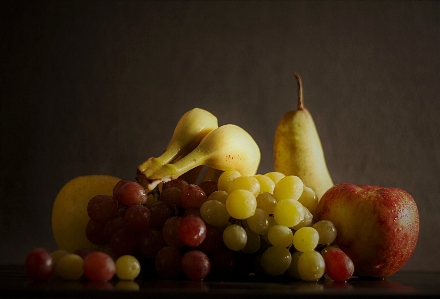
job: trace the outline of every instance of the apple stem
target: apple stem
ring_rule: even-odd
[[[302,81],[300,75],[296,72],[295,71],[294,75],[297,81],[298,87],[298,110],[302,110],[304,109],[303,98],[303,94]]]

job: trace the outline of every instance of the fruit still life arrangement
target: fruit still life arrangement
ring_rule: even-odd
[[[321,280],[344,282],[357,277],[387,278],[402,268],[414,252],[419,234],[419,216],[417,206],[411,195],[401,189],[333,182],[327,166],[321,142],[311,114],[304,106],[301,77],[295,73],[298,86],[298,105],[296,109],[285,114],[277,126],[274,139],[274,171],[262,174],[258,173],[261,156],[260,150],[254,139],[241,127],[231,124],[219,126],[216,116],[203,109],[195,108],[182,115],[164,152],[159,156],[149,158],[135,169],[135,179],[128,180],[106,175],[87,175],[75,178],[65,184],[59,192],[53,204],[52,217],[53,233],[58,249],[49,253],[44,247],[33,250],[26,256],[25,267],[29,277],[35,280],[47,280],[53,277],[70,280],[108,281],[114,279],[127,280],[144,279],[238,280],[251,276],[283,281],[287,279],[317,282]]]

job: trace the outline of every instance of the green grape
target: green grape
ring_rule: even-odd
[[[208,200],[202,204],[199,211],[202,218],[205,222],[212,225],[217,227],[225,225],[229,220],[230,216],[226,208],[225,204],[216,200]]]
[[[253,232],[248,226],[245,230],[247,237],[246,245],[245,246],[241,251],[248,254],[252,254],[258,251],[260,247],[261,242],[260,237],[257,233]]]
[[[227,248],[234,251],[239,251],[243,249],[246,245],[247,241],[247,236],[246,232],[244,228],[236,224],[232,224],[225,228],[223,232],[223,241]]]
[[[253,176],[259,181],[260,185],[260,193],[265,192],[272,193],[275,185],[274,181],[267,176],[266,175],[258,174],[257,174]]]
[[[277,184],[278,183],[280,179],[284,178],[285,176],[284,174],[280,172],[275,172],[275,171],[273,172],[269,172],[265,174],[264,175],[270,178],[274,183],[275,184]]]
[[[115,263],[116,270],[116,274],[120,280],[134,280],[140,273],[141,268],[140,263],[134,256],[130,255],[123,255],[117,259]]]
[[[277,203],[273,213],[274,215],[274,219],[278,224],[287,226],[288,227],[292,227],[298,224],[304,217],[304,211],[303,207],[301,203],[294,199],[287,199]]]
[[[301,279],[301,277],[298,270],[298,263],[299,257],[304,253],[297,251],[296,251],[291,254],[292,258],[291,263],[288,269],[288,272],[292,278]]]
[[[249,228],[254,232],[260,235],[262,235],[267,234],[270,224],[270,218],[269,213],[262,209],[256,207],[255,214],[246,219],[246,222]]]
[[[319,201],[313,189],[309,187],[304,185],[303,191],[301,195],[298,200],[298,201],[312,213],[314,212],[317,206]]]
[[[310,250],[305,252],[299,257],[298,262],[298,271],[301,278],[306,281],[316,281],[320,279],[324,275],[325,271],[325,263],[324,259],[320,253],[314,250]]]
[[[315,249],[318,244],[319,239],[319,235],[316,229],[315,229],[311,227],[302,227],[296,231],[293,237],[293,244],[296,250],[303,252],[309,251]]]
[[[234,191],[229,194],[226,203],[226,208],[230,216],[236,219],[245,219],[253,215],[254,215],[257,205],[255,196],[251,192],[247,190],[240,189]]]
[[[329,245],[331,246],[326,246],[326,247],[322,249],[320,253],[322,254],[320,255],[324,255],[328,250],[336,248],[339,248],[339,246],[335,245]]]
[[[332,222],[328,220],[321,220],[312,225],[312,227],[316,229],[319,235],[319,240],[318,244],[326,245],[330,244],[336,239],[337,233],[336,228]]]
[[[270,242],[273,246],[284,248],[286,248],[292,245],[293,241],[293,233],[291,229],[286,226],[282,225],[274,225],[269,228],[268,233],[268,238]]]
[[[293,175],[289,175],[282,178],[276,184],[274,188],[273,194],[277,200],[279,202],[287,199],[291,199],[298,200],[302,193],[303,193],[304,185],[302,181],[299,177]]]
[[[290,265],[291,261],[291,255],[288,249],[279,247],[271,246],[265,250],[261,258],[261,265],[264,271],[271,276],[280,275],[286,272]]]
[[[256,197],[257,203],[257,207],[262,209],[266,211],[270,214],[273,214],[274,209],[277,204],[277,201],[275,197],[271,193],[267,192],[262,192]]]
[[[232,181],[230,183],[227,190],[228,194],[229,194],[236,190],[241,190],[241,189],[249,191],[256,197],[260,192],[260,184],[258,180],[255,177],[251,176],[241,176],[236,178]]]
[[[302,220],[296,225],[292,227],[292,229],[297,230],[302,227],[308,227],[312,225],[313,223],[313,215],[307,208],[303,206],[304,216]]]
[[[84,261],[79,255],[68,253],[70,254],[63,255],[57,262],[55,266],[55,271],[58,276],[63,279],[68,280],[78,280],[82,277],[83,273],[83,265]]]
[[[208,198],[208,200],[216,200],[223,203],[226,203],[226,201],[228,194],[226,191],[214,191]]]
[[[227,191],[230,183],[231,182],[236,178],[241,176],[240,172],[236,170],[232,169],[231,170],[227,170],[222,173],[219,177],[217,183],[219,192],[220,191]]]

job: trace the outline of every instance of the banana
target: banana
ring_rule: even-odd
[[[195,149],[183,157],[173,163],[165,164],[158,168],[152,169],[144,169],[138,168],[138,181],[142,182],[147,191],[153,190],[159,183],[168,181],[174,179],[191,170],[201,165],[207,166],[211,168],[224,171],[224,170],[235,169],[240,172],[243,176],[254,175],[258,169],[261,157],[260,149],[253,138],[243,129],[236,125],[230,124],[226,124],[215,129],[204,137]]]

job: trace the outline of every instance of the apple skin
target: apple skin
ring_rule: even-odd
[[[324,220],[329,220],[333,222],[337,230],[337,236],[334,242],[352,259],[355,267],[355,275],[384,278],[392,275],[396,272],[408,261],[415,249],[419,233],[419,215],[416,203],[410,194],[399,188],[385,188],[376,186],[360,185],[345,183],[333,185],[322,197],[314,214],[315,221]]]

